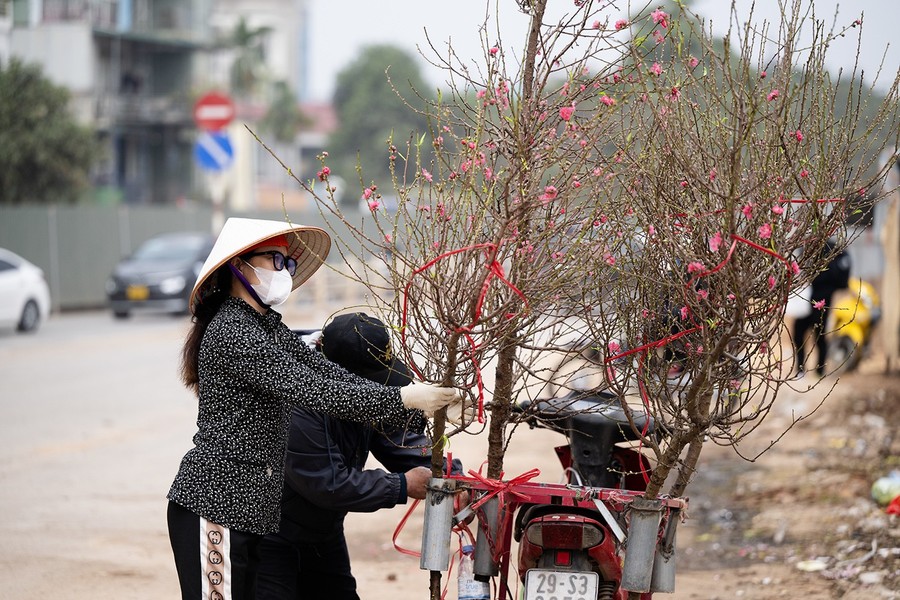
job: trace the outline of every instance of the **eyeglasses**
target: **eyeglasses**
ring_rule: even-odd
[[[297,263],[295,259],[288,257],[278,251],[264,251],[245,254],[244,257],[249,257],[267,255],[272,257],[274,270],[277,271],[281,271],[286,267],[289,274],[293,277],[296,273]]]

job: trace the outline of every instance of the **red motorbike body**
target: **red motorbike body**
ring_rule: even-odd
[[[621,588],[624,532],[628,530],[624,514],[631,501],[642,496],[650,470],[650,464],[640,452],[616,445],[637,437],[617,401],[608,395],[574,395],[538,402],[527,408],[530,425],[556,430],[566,435],[570,444],[554,449],[569,476],[569,484],[531,483],[528,479],[493,482],[480,477],[460,479],[482,499],[479,515],[479,526],[486,530],[485,523],[496,524],[480,538],[489,541],[493,563],[489,572],[480,573],[482,578],[499,573],[496,598],[508,598],[509,553],[513,536],[520,545],[516,565],[520,584],[524,586],[523,600],[549,600],[553,598],[567,598],[571,600],[627,600],[628,592]],[[685,509],[685,500],[663,499],[667,512]],[[645,435],[652,435],[653,422],[630,416]],[[483,504],[489,496],[497,496],[499,503]],[[640,595],[645,600],[653,598],[650,592]],[[497,510],[496,514],[485,515],[484,510]]]

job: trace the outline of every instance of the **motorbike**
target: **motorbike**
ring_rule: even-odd
[[[881,313],[879,296],[872,285],[858,278],[852,278],[848,285],[848,293],[842,296],[833,306],[831,312],[831,321],[827,330],[831,332],[828,347],[828,360],[836,374],[851,371],[857,367],[861,359],[867,352],[874,328],[880,319]]]
[[[642,496],[651,468],[648,459],[636,448],[624,445],[638,440],[635,428],[645,436],[660,436],[651,417],[632,412],[633,426],[615,396],[601,389],[524,403],[516,408],[517,417],[533,427],[545,428],[564,434],[569,442],[554,449],[566,474],[564,484],[532,483],[533,472],[508,481],[492,481],[470,471],[471,477],[454,477],[456,484],[470,491],[472,504],[455,516],[458,522],[473,512],[479,517],[474,562],[475,578],[484,581],[496,576],[495,598],[511,598],[510,585],[522,586],[522,600],[626,600],[630,591],[642,592],[641,599],[649,600],[654,592],[674,592],[674,563],[675,527],[687,505],[687,500],[663,497],[649,501]],[[515,565],[518,581],[508,582],[513,538],[519,544]]]

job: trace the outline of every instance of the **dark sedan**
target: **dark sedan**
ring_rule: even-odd
[[[146,241],[131,256],[124,259],[118,264],[106,284],[107,296],[114,315],[118,318],[126,318],[135,310],[144,310],[177,314],[185,314],[188,310],[189,296],[200,269],[212,247],[215,239],[209,234],[198,232],[179,232],[159,235]]]

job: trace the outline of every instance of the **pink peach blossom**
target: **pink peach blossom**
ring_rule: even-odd
[[[805,169],[802,169],[799,174],[800,177],[803,178],[807,178],[809,174],[809,171]]]
[[[816,301],[813,305],[814,309],[820,310],[824,309],[825,305],[826,304],[824,299],[823,299]]]
[[[423,167],[422,171],[422,175],[430,184],[433,180],[433,177],[431,173],[425,169]]]
[[[629,26],[629,22],[625,19],[620,19],[616,21],[614,26],[617,31],[619,31],[628,27]]]
[[[767,101],[772,101],[776,99],[780,96],[780,94],[779,90],[775,89],[774,88],[766,97]]]
[[[650,68],[650,72],[658,76],[662,74],[663,70],[660,64],[656,62],[654,62]]]
[[[369,200],[368,205],[369,209],[373,212],[377,211],[377,210],[380,206],[380,205],[379,201],[375,200]]]
[[[606,95],[602,95],[600,98],[600,102],[601,102],[607,106],[611,106],[615,105],[616,101],[612,98]]]
[[[804,137],[802,133],[798,128],[793,135],[797,142],[802,142],[804,138]]]
[[[768,281],[768,287],[770,290],[774,289],[775,285],[776,285],[776,281],[775,277],[770,275],[768,278],[767,283]]]
[[[556,187],[551,185],[545,187],[544,194],[540,198],[542,201],[547,202],[555,200],[558,194],[558,191]]]
[[[746,218],[750,220],[753,207],[752,203],[747,205],[743,206],[741,210],[741,211],[745,217]]]
[[[608,349],[610,353],[614,355],[617,354],[621,351],[621,347],[620,344],[615,341],[610,341],[608,344]]]
[[[699,261],[691,261],[687,266],[687,272],[689,273],[702,272],[705,268],[704,264]]]
[[[681,319],[685,321],[688,317],[690,313],[689,312],[689,308],[686,306],[682,306],[680,310]]]
[[[758,230],[758,234],[761,239],[767,239],[771,238],[772,232],[772,226],[768,223],[761,225]]]
[[[594,30],[600,29],[601,25],[601,23],[598,19],[597,21],[594,21],[592,25],[592,29],[596,29]]]
[[[498,53],[499,49],[499,48],[495,46],[489,49],[489,53],[492,55],[496,55]]]
[[[717,232],[710,237],[708,242],[710,251],[714,252],[718,252],[722,241],[722,237],[720,232]]]
[[[569,121],[576,109],[572,106],[567,107],[560,107],[559,112],[560,118],[565,121]]]
[[[660,25],[661,27],[666,28],[668,27],[668,23],[669,15],[665,12],[659,9],[657,9],[651,13],[651,17],[655,23]]]
[[[778,215],[782,215],[784,212],[784,207],[780,205],[774,205],[771,210],[774,214]]]
[[[698,66],[699,62],[699,60],[695,57],[691,56],[688,61],[689,67],[693,69],[694,68]]]

